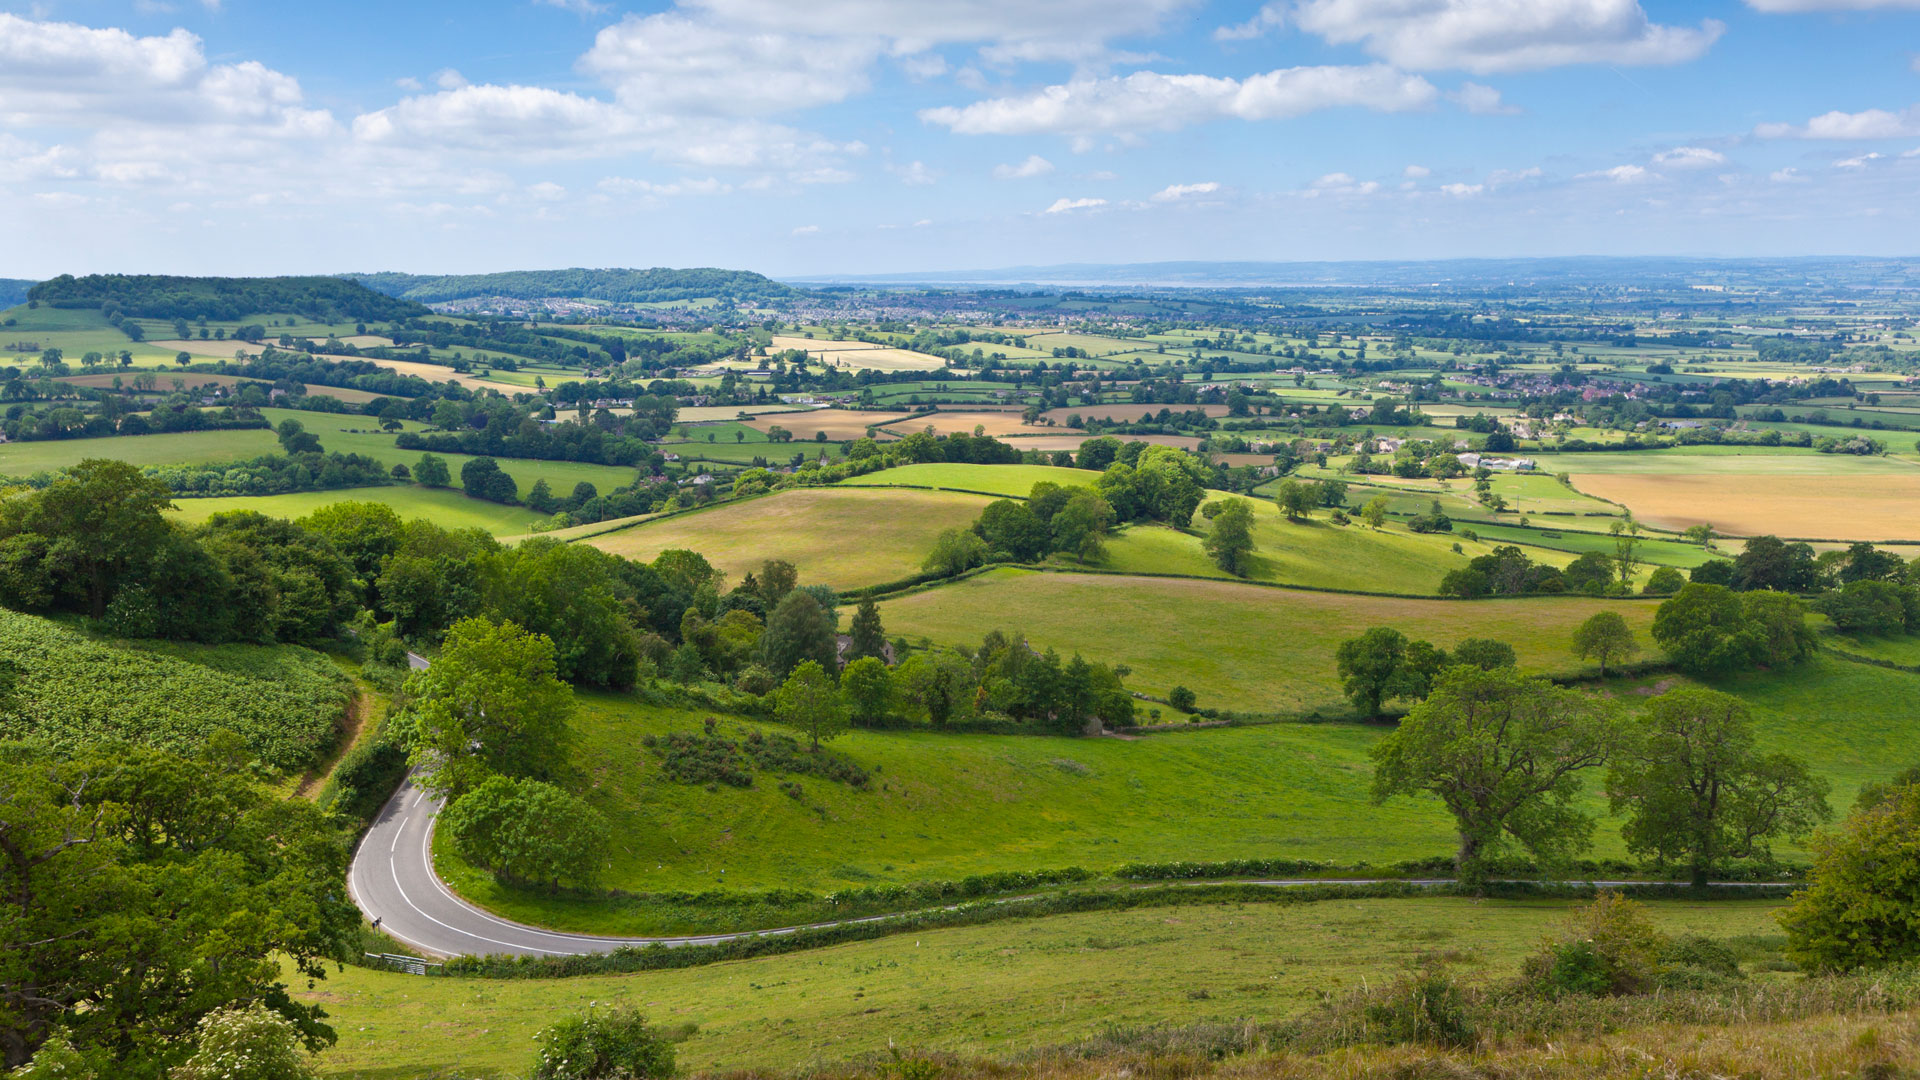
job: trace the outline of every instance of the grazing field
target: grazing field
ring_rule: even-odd
[[[323,1004],[341,1038],[318,1061],[328,1077],[458,1077],[493,1080],[525,1075],[536,1031],[560,1017],[614,1004],[632,1005],[669,1030],[689,1025],[693,1033],[676,1047],[681,1070],[786,1069],[886,1054],[890,1044],[909,1051],[1010,1052],[1093,1037],[1108,1029],[1279,1018],[1308,1010],[1323,992],[1388,979],[1409,961],[1436,948],[1463,952],[1474,977],[1505,978],[1566,913],[1564,902],[1414,898],[1287,904],[1250,903],[1089,913],[922,932],[795,954],[670,971],[546,980],[431,979],[354,967],[337,970],[295,998]],[[1653,922],[1670,935],[1697,933],[1718,937],[1778,934],[1770,903],[1661,901],[1647,905]]]
[[[939,531],[972,523],[989,500],[980,496],[956,493],[834,487],[794,490],[658,520],[586,540],[593,546],[625,557],[650,560],[669,548],[698,550],[734,582],[769,559],[784,559],[799,568],[802,583],[852,588],[894,581],[917,574]]]
[[[280,451],[275,434],[267,429],[189,432],[82,439],[48,440],[0,444],[0,475],[20,477],[67,467],[87,458],[104,458],[125,461],[135,465],[182,465],[250,458]]]
[[[1719,532],[1748,536],[1765,534],[1826,539],[1905,540],[1920,538],[1920,469],[1908,469],[1901,473],[1842,476],[1779,475],[1775,474],[1739,475],[1575,474],[1573,483],[1586,492],[1627,505],[1647,524],[1679,530],[1697,524],[1710,524]]]
[[[862,341],[819,340],[789,335],[774,335],[769,351],[802,350],[814,360],[832,366],[855,370],[900,371],[934,371],[944,369],[948,364],[944,359],[926,354]]]
[[[1094,471],[1050,466],[1009,465],[975,465],[959,463],[924,463],[896,467],[842,481],[841,486],[885,486],[894,485],[945,488],[1024,498],[1036,483],[1046,481],[1065,486],[1091,486],[1100,474]]]
[[[423,518],[448,529],[479,528],[495,536],[517,536],[531,532],[533,524],[546,517],[523,506],[508,506],[471,498],[453,488],[425,488],[415,485],[394,485],[252,497],[194,498],[176,500],[178,519],[189,524],[199,524],[217,513],[235,510],[252,510],[272,517],[301,518],[324,506],[343,501],[369,501],[391,506],[402,519]]]
[[[867,412],[843,409],[818,409],[801,414],[791,413],[774,413],[757,415],[744,423],[764,433],[774,426],[780,426],[793,433],[796,442],[813,441],[818,433],[825,432],[827,440],[836,441],[855,440],[866,436],[869,429],[885,425],[903,419],[903,414],[896,412]]]
[[[1314,711],[1344,717],[1333,657],[1338,642],[1374,626],[1392,626],[1447,647],[1466,637],[1493,637],[1513,644],[1525,669],[1561,672],[1582,670],[1566,652],[1574,626],[1598,610],[1620,611],[1645,645],[1654,603],[1561,597],[1473,602],[1358,596],[1279,589],[1222,581],[1032,572],[1004,568],[950,585],[882,602],[887,631],[944,644],[973,643],[989,630],[1024,631],[1033,644],[1132,666],[1132,686],[1161,696],[1177,684],[1195,689],[1202,705],[1261,713]]]

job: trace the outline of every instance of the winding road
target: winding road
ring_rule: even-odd
[[[349,872],[349,890],[358,907],[380,930],[421,952],[441,956],[500,954],[554,956],[609,952],[623,946],[712,944],[750,937],[789,934],[797,930],[886,921],[911,913],[890,914],[800,926],[697,936],[626,938],[573,934],[545,930],[499,918],[457,897],[434,872],[431,843],[440,801],[415,785],[410,775],[385,805],[357,847]],[[1239,880],[1237,884],[1283,888],[1316,885],[1364,885],[1391,882],[1430,886],[1450,884],[1452,879],[1354,879]],[[1576,882],[1605,888],[1656,883],[1620,881]],[[425,659],[409,652],[409,665],[416,670],[429,666]],[[995,903],[1015,903],[1024,897],[1006,897]],[[1209,882],[1178,882],[1164,885],[1201,885]],[[1762,885],[1790,883],[1715,883]]]

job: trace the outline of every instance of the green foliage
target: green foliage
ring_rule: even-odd
[[[451,472],[444,459],[431,454],[423,454],[419,460],[411,469],[412,479],[421,486],[433,488],[449,487],[451,483]]]
[[[857,726],[877,726],[894,712],[896,701],[892,676],[884,661],[874,656],[863,656],[848,664],[840,676],[841,690],[850,710],[852,721]]]
[[[808,737],[815,750],[823,740],[829,740],[848,730],[848,715],[833,680],[820,663],[809,658],[794,666],[776,694],[775,713],[780,721],[797,729]]]
[[[144,569],[170,529],[161,512],[172,508],[169,488],[124,462],[87,458],[36,494],[0,501],[0,601],[18,609],[61,605],[101,618],[123,582]]]
[[[1485,882],[1487,858],[1503,836],[1519,843],[1536,858],[1548,863],[1575,854],[1590,842],[1593,820],[1576,806],[1581,772],[1604,762],[1620,739],[1619,723],[1607,701],[1505,668],[1486,671],[1460,664],[1439,674],[1430,695],[1412,709],[1397,729],[1374,747],[1374,801],[1423,792],[1437,797],[1454,817],[1459,832],[1458,875],[1464,884],[1479,886]]]
[[[511,623],[499,625],[471,617],[455,624],[449,631],[440,656],[429,669],[414,673],[406,684],[414,733],[410,761],[425,769],[424,787],[456,798],[492,774],[520,778],[547,779],[566,772],[575,704],[571,689],[557,677],[553,642]]]
[[[1048,526],[1023,503],[1001,498],[987,505],[975,525],[975,530],[987,544],[991,558],[1009,558],[1016,561],[1031,562],[1044,557],[1048,550],[1050,538]]]
[[[193,754],[218,730],[231,731],[243,740],[245,759],[287,772],[310,765],[333,744],[351,687],[337,668],[322,656],[298,647],[202,646],[103,641],[66,626],[36,617],[0,610],[0,652],[17,670],[11,705],[0,699],[0,739],[22,740],[69,754],[113,739]]]
[[[1839,588],[1820,597],[1812,606],[1831,621],[1835,628],[1847,633],[1883,636],[1894,636],[1920,628],[1920,594],[1913,587],[1884,580],[1861,579],[1848,582]]]
[[[561,1021],[541,1031],[536,1038],[539,1044],[532,1072],[533,1080],[656,1080],[675,1074],[675,1055],[672,1043],[647,1023],[645,1016],[627,1007],[617,1007],[604,1012],[595,1012]]]
[[[1336,669],[1345,693],[1364,716],[1378,716],[1384,701],[1394,698],[1425,696],[1432,678],[1445,665],[1446,655],[1426,641],[1410,641],[1399,631],[1386,627],[1374,627],[1357,638],[1341,642],[1335,653]]]
[[[59,308],[98,308],[109,303],[130,316],[161,319],[203,317],[229,322],[261,312],[297,312],[323,322],[405,319],[428,313],[421,305],[384,296],[356,282],[328,276],[234,278],[151,275],[96,274],[79,277],[65,274],[34,286],[29,295],[35,301]]]
[[[1469,1047],[1476,1041],[1476,1030],[1471,1008],[1461,984],[1444,964],[1431,958],[1414,962],[1401,972],[1380,997],[1365,1005],[1364,1017],[1384,1042],[1411,1043],[1448,1047]]]
[[[827,673],[837,669],[838,648],[834,626],[817,600],[808,592],[796,589],[781,600],[769,618],[762,642],[762,649],[767,667],[783,679],[804,663],[813,663]]]
[[[1607,788],[1614,812],[1629,814],[1622,833],[1630,852],[1686,867],[1695,886],[1704,885],[1713,869],[1729,858],[1771,861],[1770,839],[1801,834],[1830,816],[1826,800],[1829,783],[1812,775],[1805,763],[1786,754],[1759,754],[1750,710],[1737,698],[1709,689],[1681,687],[1658,696],[1644,708],[1625,747],[1618,753],[1609,772]]]
[[[469,497],[510,505],[518,503],[517,484],[513,477],[502,470],[493,458],[483,456],[470,459],[462,465],[461,472],[462,489]]]
[[[232,1004],[259,1002],[292,1023],[305,1047],[314,1051],[334,1040],[319,1007],[292,1001],[280,979],[284,964],[315,981],[355,938],[361,920],[341,886],[349,854],[324,814],[303,801],[282,799],[248,779],[238,739],[225,735],[190,760],[155,750],[99,745],[58,757],[14,744],[0,750],[0,831],[10,856],[0,862],[0,888],[9,898],[7,919],[0,921],[0,980],[8,1006],[0,1011],[0,1065],[23,1065],[57,1028],[80,1053],[104,1060],[104,1077],[157,1080],[194,1052],[192,1041],[181,1037],[205,1016]]]
[[[1670,595],[1678,592],[1687,582],[1687,578],[1679,569],[1669,566],[1660,566],[1653,570],[1641,592],[1648,595]]]
[[[566,680],[616,688],[633,686],[639,652],[638,638],[627,614],[638,597],[629,579],[632,567],[620,558],[585,545],[571,545],[549,537],[535,537],[510,547],[496,549],[485,559],[481,573],[482,604],[490,617],[516,624],[553,642],[558,676]]]
[[[849,633],[850,639],[847,655],[849,660],[856,661],[863,658],[884,659],[887,653],[887,644],[885,634],[877,604],[869,598],[860,601],[850,625]]]
[[[1556,934],[1550,935],[1523,964],[1523,976],[1530,987],[1552,998],[1570,995],[1617,996],[1644,993],[1652,988],[1669,939],[1651,924],[1644,905],[1613,892],[1603,892],[1591,903],[1571,911]]]
[[[1628,659],[1638,651],[1638,645],[1623,617],[1616,611],[1602,611],[1591,616],[1575,630],[1572,642],[1572,654],[1580,660],[1594,659],[1599,665],[1601,676],[1606,676],[1609,665]]]
[[[591,887],[598,882],[610,833],[603,817],[583,801],[550,784],[536,780],[491,776],[450,804],[439,820],[463,858],[511,880],[555,886]]]
[[[1517,659],[1515,651],[1511,645],[1497,640],[1477,638],[1469,638],[1460,642],[1451,653],[1451,662],[1470,665],[1486,670],[1517,667]]]
[[[370,822],[404,779],[408,768],[408,750],[384,728],[363,738],[341,758],[329,776],[316,801],[321,807],[362,822]]]
[[[1206,552],[1221,569],[1237,576],[1244,576],[1248,569],[1255,546],[1252,535],[1253,513],[1251,504],[1243,499],[1229,499],[1224,502],[1218,512],[1213,515],[1204,546]]]
[[[1788,934],[1790,954],[1807,966],[1828,970],[1848,970],[1920,959],[1920,784],[1897,789],[1873,807],[1856,810],[1837,832],[1817,834],[1813,842],[1815,857],[1810,886],[1780,918]]]
[[[245,1006],[226,1008],[203,1017],[194,1032],[194,1054],[168,1074],[168,1080],[314,1080],[318,1074],[302,1043],[301,1031],[290,1021],[257,1002]]]
[[[1816,647],[1811,630],[1806,627],[1800,601],[1786,594],[1773,592],[1736,593],[1727,587],[1690,582],[1675,597],[1662,603],[1655,616],[1651,634],[1677,666],[1690,673],[1705,675],[1723,674],[1760,665],[1781,666],[1799,662]]]
[[[984,564],[988,555],[987,542],[971,529],[953,528],[942,531],[936,539],[932,550],[922,565],[923,571],[930,574],[952,576]]]

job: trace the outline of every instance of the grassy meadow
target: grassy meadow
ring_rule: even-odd
[[[236,510],[252,510],[272,517],[301,518],[321,507],[344,501],[366,501],[390,505],[402,519],[423,518],[449,529],[476,527],[501,538],[531,533],[533,525],[546,517],[523,506],[508,506],[468,497],[456,488],[425,488],[415,485],[394,485],[252,497],[228,497],[179,499],[175,501],[179,521],[196,525],[218,513]]]
[[[618,555],[650,561],[664,550],[683,548],[698,551],[736,583],[768,559],[785,559],[799,568],[802,581],[851,588],[899,580],[917,574],[939,531],[972,523],[989,499],[964,493],[834,487],[792,490],[639,524],[632,528],[595,536],[584,542]]]
[[[1298,903],[1253,903],[1089,913],[930,931],[781,956],[630,975],[504,981],[427,978],[348,967],[294,997],[324,1005],[340,1038],[318,1061],[323,1076],[350,1080],[438,1077],[497,1080],[526,1075],[535,1032],[559,1017],[617,1003],[640,1008],[659,1025],[684,1035],[676,1050],[682,1072],[801,1067],[905,1049],[1008,1053],[1094,1036],[1107,1028],[1278,1019],[1310,1009],[1321,992],[1386,979],[1417,955],[1439,949],[1461,953],[1471,978],[1510,978],[1522,958],[1565,916],[1564,902],[1420,898]],[[1772,937],[1778,933],[1769,903],[1661,901],[1648,905],[1653,922],[1668,933]]]
[[[1582,669],[1567,653],[1573,628],[1597,610],[1617,610],[1646,644],[1655,604],[1562,597],[1480,601],[1419,600],[1300,591],[1223,581],[1036,572],[1001,568],[957,583],[884,601],[881,606],[888,632],[945,644],[976,643],[987,630],[1023,631],[1034,644],[1133,667],[1132,686],[1161,696],[1177,684],[1196,690],[1203,705],[1240,711],[1345,715],[1332,655],[1338,642],[1377,625],[1388,625],[1446,647],[1468,637],[1493,637],[1514,644],[1524,668],[1557,673]]]

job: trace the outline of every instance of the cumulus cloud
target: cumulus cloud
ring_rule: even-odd
[[[1468,112],[1477,115],[1513,115],[1521,112],[1520,108],[1504,103],[1501,91],[1495,88],[1467,81],[1446,96]]]
[[[686,195],[712,195],[730,190],[729,186],[712,177],[700,179],[683,179],[665,183],[660,183],[624,177],[605,177],[595,185],[603,193],[614,196],[651,196],[665,198]]]
[[[1447,195],[1460,198],[1470,197],[1481,193],[1486,190],[1485,184],[1469,184],[1461,182],[1453,182],[1441,186],[1438,190]]]
[[[888,166],[888,170],[900,179],[902,183],[912,186],[928,186],[937,182],[937,174],[921,161],[915,160],[903,166]]]
[[[1802,13],[1836,11],[1851,11],[1885,9],[1920,9],[1920,0],[1745,0],[1748,6],[1759,11],[1771,13]]]
[[[1335,107],[1359,107],[1396,112],[1431,107],[1439,93],[1427,80],[1382,65],[1298,67],[1278,70],[1240,80],[1195,74],[1175,76],[1143,71],[1123,77],[1086,79],[1050,86],[1027,96],[991,99],[966,106],[921,110],[920,119],[964,134],[1040,134],[1089,135],[1097,133],[1171,130],[1216,119],[1269,120]]]
[[[1461,69],[1481,74],[1531,70],[1586,63],[1652,65],[1684,62],[1701,56],[1724,32],[1724,24],[1709,18],[1693,29],[1652,23],[1637,0],[1297,0],[1290,14],[1294,25],[1336,44],[1357,44],[1372,54],[1401,67],[1420,70]]]
[[[1864,169],[1873,162],[1882,159],[1883,155],[1877,152],[1869,153],[1846,159],[1836,160],[1833,164],[1834,168],[1851,170]]]
[[[787,33],[826,36],[879,36],[888,40],[888,51],[902,56],[945,44],[983,43],[988,59],[998,62],[1025,59],[1075,59],[1096,55],[1108,40],[1156,31],[1168,16],[1197,5],[1197,0],[1022,0],[944,0],[922,3],[902,3],[896,0],[730,0],[686,0],[683,6],[723,24]]]
[[[1154,194],[1151,199],[1160,202],[1172,202],[1198,195],[1205,195],[1217,192],[1221,185],[1215,181],[1190,184],[1177,184],[1171,185]]]
[[[1380,189],[1380,183],[1373,181],[1360,182],[1346,172],[1334,172],[1319,177],[1301,193],[1309,197],[1318,197],[1324,195],[1363,196],[1372,195]]]
[[[1035,154],[1027,157],[1024,161],[1017,164],[1002,164],[995,167],[992,174],[998,179],[1007,180],[1033,178],[1051,173],[1055,170],[1055,166],[1045,158]]]
[[[1285,3],[1281,0],[1272,0],[1261,7],[1254,16],[1242,23],[1218,27],[1212,35],[1216,41],[1232,41],[1249,40],[1265,36],[1269,32],[1285,24]]]
[[[1072,199],[1063,197],[1058,199],[1043,212],[1047,214],[1059,214],[1082,210],[1088,210],[1106,206],[1108,200],[1101,198],[1084,198]]]
[[[1655,164],[1680,169],[1690,169],[1705,168],[1724,164],[1727,159],[1723,154],[1709,148],[1693,146],[1682,146],[1656,153],[1652,159]]]
[[[1575,179],[1606,180],[1620,184],[1630,184],[1644,181],[1655,175],[1642,166],[1630,164],[1623,164],[1612,168],[1579,174]]]
[[[632,15],[600,31],[577,67],[610,85],[619,99],[631,108],[732,116],[762,116],[838,102],[868,88],[868,69],[883,52],[884,42],[872,34],[850,37],[808,36],[728,27],[670,12],[646,16]]]
[[[1920,106],[1914,106],[1898,113],[1878,108],[1851,113],[1836,110],[1812,118],[1803,125],[1776,123],[1763,124],[1756,127],[1755,134],[1764,138],[1796,138],[1826,140],[1857,140],[1906,137],[1920,135]]]

